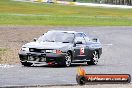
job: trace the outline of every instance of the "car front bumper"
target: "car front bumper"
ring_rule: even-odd
[[[28,53],[26,54],[19,54],[20,61],[23,63],[25,62],[25,63],[40,64],[48,65],[59,64],[61,65],[65,63],[65,57],[66,53],[59,54],[49,53]]]

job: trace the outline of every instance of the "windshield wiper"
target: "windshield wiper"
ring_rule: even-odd
[[[56,42],[54,40],[50,41],[49,39],[48,42]]]
[[[71,43],[69,42],[61,42],[64,43]]]

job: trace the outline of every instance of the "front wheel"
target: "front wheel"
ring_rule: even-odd
[[[72,59],[71,53],[68,52],[65,57],[65,66],[68,67],[71,65],[71,57]]]
[[[88,65],[97,65],[99,58],[99,53],[96,51],[94,51],[93,54],[93,59],[92,57],[91,61],[87,62]]]

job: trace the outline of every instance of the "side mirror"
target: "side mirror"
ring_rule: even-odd
[[[82,41],[78,41],[76,42],[74,43],[76,44],[83,44]]]
[[[37,38],[34,38],[33,41],[36,42],[37,40]]]
[[[97,38],[93,38],[92,41],[94,42],[98,42],[98,39]]]

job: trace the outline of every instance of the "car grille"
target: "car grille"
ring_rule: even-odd
[[[42,62],[46,62],[46,56],[45,55],[41,56],[37,56],[33,55],[34,56],[28,56],[28,61],[33,61]]]
[[[28,50],[31,52],[44,53],[45,53],[46,50],[45,49],[41,49],[31,48]]]

